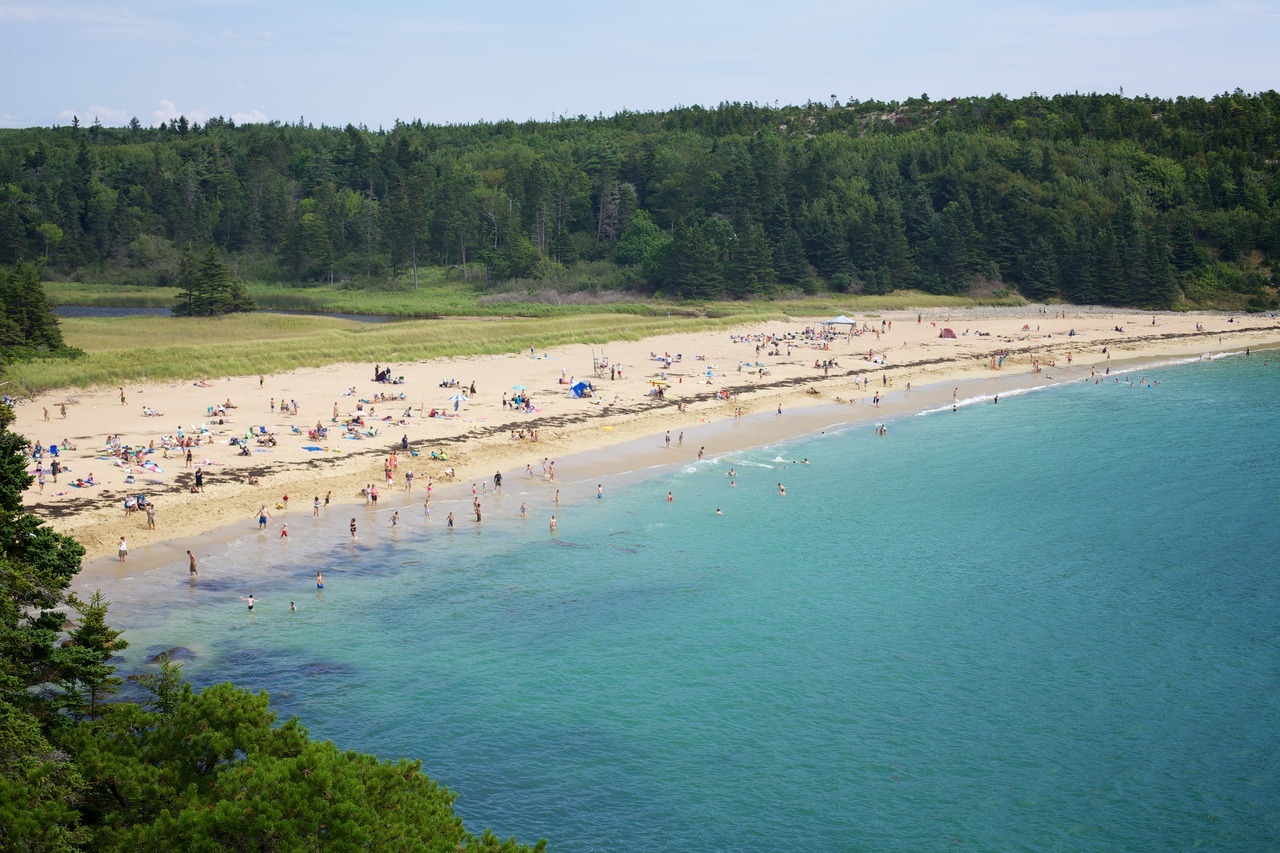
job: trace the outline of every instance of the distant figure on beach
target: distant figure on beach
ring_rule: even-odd
[[[271,515],[263,504],[257,514],[259,530],[265,530],[267,523],[267,518]]]
[[[317,571],[316,576],[316,586],[318,590],[324,589],[324,581],[322,573],[319,571]]]
[[[192,577],[198,577],[197,563],[197,559],[191,550],[187,550],[186,553],[189,559],[189,575]]]
[[[122,406],[126,405],[126,396],[123,387],[120,387],[119,390],[120,401]]]
[[[389,526],[394,527],[398,526],[399,519],[399,515],[398,511],[394,511],[389,523]]]
[[[449,512],[446,519],[446,524],[448,528],[453,528],[455,522],[453,513]]]
[[[495,491],[501,490],[502,484],[502,475],[500,471],[496,471],[493,477],[493,482]]]
[[[527,506],[526,502],[522,501],[519,510],[519,514],[522,519],[526,517],[527,513]]]
[[[697,461],[702,461],[704,457],[705,453],[705,447],[700,447],[697,456]]]
[[[353,540],[357,537],[357,526],[356,519],[352,517],[349,525],[350,535]]]
[[[254,596],[251,594],[247,597],[240,597],[241,601],[246,601],[248,605],[248,611],[253,611],[256,600]]]
[[[314,497],[313,504],[313,518],[317,518],[319,517],[321,505],[319,496],[318,495]]]
[[[119,540],[118,547],[118,561],[124,564],[128,551],[126,540],[124,536],[122,535]]]
[[[549,528],[552,533],[556,532],[557,527],[557,523],[555,515],[552,515],[550,519]]]
[[[430,517],[430,498],[429,496],[424,500],[423,509],[423,513],[424,517]]]
[[[666,499],[668,503],[673,502],[674,498],[673,497],[673,492],[669,491]]]
[[[283,524],[282,525],[280,533],[279,538],[284,539],[288,539],[288,534],[287,523]]]
[[[669,450],[671,442],[671,434],[669,430],[666,433],[665,440],[666,446]]]

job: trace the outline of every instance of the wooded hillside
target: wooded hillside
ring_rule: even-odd
[[[278,123],[237,126],[226,120],[111,129],[97,125],[0,131],[0,264],[40,260],[46,277],[138,284],[176,284],[183,254],[216,248],[244,279],[281,282],[340,281],[355,287],[412,287],[417,266],[455,267],[458,277],[500,290],[543,282],[553,287],[627,288],[684,299],[741,298],[819,291],[882,293],[909,287],[946,295],[981,287],[1017,291],[1029,299],[1167,307],[1187,304],[1262,309],[1278,305],[1273,276],[1280,254],[1280,94],[1237,92],[1210,98],[1163,99],[1102,94],[835,103],[782,107],[742,104],[540,122],[438,126],[415,122],[376,131]]]

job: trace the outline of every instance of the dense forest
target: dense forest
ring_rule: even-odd
[[[680,299],[742,299],[821,291],[877,294],[910,287],[937,294],[1008,291],[1033,299],[1168,308],[1189,305],[1268,309],[1278,306],[1273,274],[1280,263],[1280,93],[1235,91],[1208,99],[1086,94],[840,103],[836,101],[781,107],[744,103],[534,122],[438,126],[415,121],[377,130],[274,123],[237,126],[225,119],[115,128],[75,121],[70,127],[0,130],[0,264],[38,261],[46,278],[179,286],[184,257],[206,258],[211,247],[241,279],[287,283],[324,281],[359,288],[414,287],[421,266],[443,267],[472,286],[512,292],[539,287],[622,289]]]

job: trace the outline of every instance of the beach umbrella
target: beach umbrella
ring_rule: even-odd
[[[461,394],[456,394],[449,397],[448,400],[451,402],[458,403],[467,401],[467,397]]]

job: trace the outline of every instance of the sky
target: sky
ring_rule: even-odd
[[[403,0],[0,0],[0,127],[54,126],[79,121],[118,127],[135,117],[146,127],[183,115],[198,122],[220,115],[238,123],[275,121],[390,128],[397,120],[444,124],[601,115],[733,102],[800,104],[807,101],[900,100],[926,94],[935,100],[972,95],[1083,92],[1210,96],[1239,88],[1252,93],[1280,87],[1280,0],[1020,0],[649,0],[615,3],[604,0],[472,0],[450,3]]]

